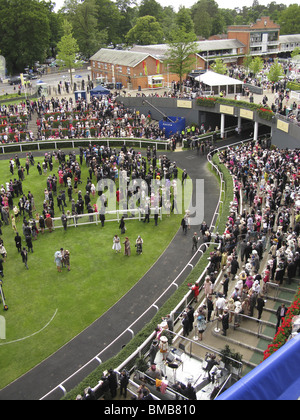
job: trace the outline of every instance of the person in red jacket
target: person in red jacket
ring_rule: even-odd
[[[197,302],[198,300],[199,292],[200,294],[199,287],[199,286],[196,282],[191,288],[191,289],[194,293],[194,301]]]

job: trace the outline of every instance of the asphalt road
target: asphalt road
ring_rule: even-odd
[[[58,71],[60,72],[49,74],[43,74],[40,78],[31,80],[32,90],[29,88],[27,88],[28,95],[36,91],[37,82],[40,80],[52,87],[56,87],[61,80],[64,84],[64,81],[70,81],[70,74],[66,71]],[[84,79],[86,83],[89,77],[87,76],[91,74],[90,70],[84,69],[76,69],[72,76],[74,81],[78,81]],[[0,95],[8,94],[12,94],[18,89],[18,85],[11,86],[9,83],[0,83]],[[82,76],[77,79],[76,76]]]

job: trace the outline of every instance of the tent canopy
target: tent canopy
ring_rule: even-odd
[[[227,95],[229,93],[234,93],[241,92],[243,82],[225,75],[219,74],[212,71],[208,71],[194,78],[201,83],[210,87],[210,90],[214,91],[214,93],[220,93],[221,90],[225,90]]]
[[[300,332],[296,336],[288,341],[280,348],[254,369],[220,395],[216,400],[296,400],[300,398]]]
[[[110,93],[110,90],[103,87],[103,86],[100,85],[94,88],[90,91],[90,95],[93,96],[102,95],[106,95]]]
[[[205,84],[210,86],[231,85],[239,85],[243,84],[243,82],[225,75],[219,74],[212,71],[208,71],[194,78],[197,80]]]

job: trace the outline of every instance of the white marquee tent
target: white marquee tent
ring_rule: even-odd
[[[225,75],[219,74],[212,71],[208,71],[194,78],[205,86],[205,90],[209,90],[214,92],[214,94],[220,94],[221,91],[225,91],[226,95],[231,94],[236,94],[242,92],[242,88],[243,82]]]

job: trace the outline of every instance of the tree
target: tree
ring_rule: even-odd
[[[115,2],[108,0],[95,0],[95,2],[98,7],[98,14],[97,21],[98,19],[97,27],[98,31],[107,31],[107,43],[111,43],[115,46],[123,41],[120,36],[120,28],[122,21],[122,17],[117,5]]]
[[[173,6],[167,6],[169,7],[164,7],[162,15],[160,22],[162,29],[164,33],[164,38],[167,43],[170,38],[170,33],[172,33],[177,27],[176,20],[177,14],[172,7]]]
[[[269,72],[267,76],[269,81],[275,83],[279,81],[280,77],[284,75],[284,72],[282,67],[280,63],[278,63],[278,59],[276,59],[270,68]]]
[[[257,56],[254,58],[253,58],[249,66],[250,71],[254,74],[255,77],[262,69],[263,67],[263,61],[261,57]]]
[[[128,32],[134,25],[135,20],[137,16],[138,10],[136,6],[136,1],[134,0],[116,0],[116,2],[121,18],[121,19],[118,26],[118,34],[122,42],[125,42],[125,37]]]
[[[0,0],[0,18],[1,50],[6,59],[7,66],[9,73],[23,72],[25,66],[32,67],[36,61],[44,62],[50,47],[50,40],[51,36],[50,29],[50,18],[51,12],[48,7],[48,3],[35,0]]]
[[[206,10],[201,10],[201,8],[199,8],[192,14],[193,18],[195,31],[196,35],[203,37],[207,39],[211,35],[212,31],[212,20],[209,14]]]
[[[72,31],[72,27],[71,23],[64,19],[63,28],[64,34],[61,39],[57,45],[57,51],[58,51],[56,59],[59,64],[61,69],[66,68],[70,71],[71,85],[73,87],[72,69],[80,66],[80,63],[75,63],[76,55],[79,51],[77,41],[73,37]]]
[[[186,32],[194,32],[194,23],[191,17],[191,11],[183,6],[180,6],[175,19],[177,26],[184,30]]]
[[[209,38],[209,36],[216,34],[223,33],[226,28],[226,22],[224,17],[224,13],[221,12],[215,0],[200,0],[191,7],[192,18],[194,23],[195,32],[198,36],[202,36],[205,38]]]
[[[288,34],[299,34],[300,32],[300,6],[297,4],[293,4],[280,13],[279,17],[278,22],[280,25],[280,31],[281,35]]]
[[[161,17],[163,9],[161,5],[155,0],[142,0],[142,1],[138,9],[138,17],[150,16],[154,17],[157,21],[159,21]]]
[[[227,73],[227,66],[224,64],[222,59],[220,58],[216,58],[214,63],[210,66],[213,71],[219,74],[223,74],[223,75]]]
[[[184,75],[188,73],[191,70],[194,57],[192,56],[198,52],[198,47],[196,43],[196,38],[195,34],[185,32],[184,30],[179,28],[173,33],[171,37],[172,41],[168,45],[168,50],[165,62],[169,65],[170,71],[178,75],[180,80],[180,90],[182,87],[182,80]]]
[[[130,44],[146,45],[163,43],[164,38],[164,34],[160,25],[153,16],[144,16],[139,18],[138,19],[136,25],[127,33],[126,38],[127,43]]]
[[[296,57],[294,56],[300,55],[300,47],[295,47],[293,51],[291,53],[291,58]]]
[[[243,62],[243,66],[245,67],[246,71],[248,71],[253,58],[252,58],[251,54],[246,54],[248,55],[245,55]]]
[[[73,29],[73,37],[77,40],[79,49],[82,55],[87,59],[93,55],[99,48],[104,46],[107,44],[108,36],[107,29],[99,30],[98,31],[97,26],[98,8],[94,0],[85,0],[84,2],[79,4],[72,15],[70,19]]]

